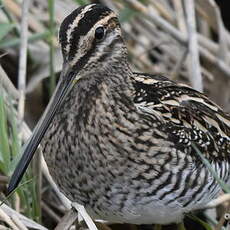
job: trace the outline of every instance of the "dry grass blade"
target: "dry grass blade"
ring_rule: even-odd
[[[20,230],[11,219],[3,210],[0,206],[0,219],[4,222],[8,224],[13,230]]]
[[[207,209],[210,208],[214,208],[221,204],[223,204],[223,203],[228,201],[229,203],[230,199],[230,194],[224,194],[222,195],[216,199],[213,200],[207,204],[205,208]]]
[[[48,214],[50,214],[48,215],[56,221],[56,222],[60,222],[61,221],[59,216],[44,202],[42,200],[42,204],[41,205],[43,210]]]
[[[17,215],[12,215],[12,217],[11,217],[14,223],[18,226],[20,230],[28,230],[28,229],[20,220]]]
[[[20,221],[21,222],[28,228],[30,228],[40,230],[48,230],[48,229],[37,223],[21,214],[17,212],[11,208],[9,207],[5,204],[3,204],[0,209],[2,211],[6,214],[9,218],[13,216],[17,216],[17,217]],[[14,222],[13,224],[15,225]]]
[[[0,230],[9,230],[9,228],[5,226],[1,225],[0,226]]]
[[[229,80],[230,78],[230,70],[228,65],[223,61],[217,58],[213,54],[203,47],[199,47],[199,50],[202,57],[211,63],[214,67],[219,68],[225,75],[223,76],[226,76]]]
[[[95,224],[91,218],[86,211],[84,207],[84,206],[81,205],[76,203],[72,203],[72,205],[78,212],[84,220],[87,225],[89,228],[89,230],[98,230]]]
[[[19,67],[18,86],[20,97],[19,96],[18,111],[19,119],[22,120],[23,120],[24,114],[25,102],[25,98],[26,78],[27,58],[27,53],[28,33],[28,12],[30,1],[28,0],[24,0],[22,6],[22,11],[21,30],[21,41],[20,50]]]
[[[184,63],[184,61],[185,61],[188,54],[188,50],[187,49],[182,53],[181,57],[177,62],[171,73],[171,79],[176,80],[178,75],[180,74],[180,71]]]
[[[43,156],[41,162],[42,168],[42,172],[50,184],[52,188],[55,192],[61,201],[64,206],[67,210],[71,208],[71,203],[69,199],[60,192],[57,186],[53,180],[50,174],[46,163],[44,159],[44,158]]]
[[[15,1],[11,0],[4,0],[4,4],[9,11],[15,16],[18,18],[21,18],[22,12],[20,5],[20,4]],[[29,28],[30,28],[34,31],[39,32],[43,32],[45,30],[44,27],[38,20],[34,19],[34,16],[29,14],[28,16],[29,16],[28,22]]]
[[[77,219],[78,215],[76,211],[72,209],[70,210],[69,210],[61,220],[55,229],[56,230],[68,230],[71,226]]]
[[[174,8],[175,6],[175,11],[176,15],[177,23],[179,29],[183,34],[187,34],[187,30],[186,26],[185,17],[184,13],[182,0],[173,0]]]
[[[184,36],[186,35],[180,33],[180,31],[179,31],[169,23],[161,17],[155,14],[153,10],[152,11],[150,6],[150,8],[145,7],[144,5],[137,1],[131,0],[127,0],[127,4],[128,2],[132,8],[139,11],[145,15],[154,23],[159,26],[166,31],[174,38],[181,42],[182,44],[186,44],[187,42],[187,36]]]
[[[193,87],[194,88],[199,91],[203,91],[203,84],[201,75],[201,71],[199,57],[198,39],[197,38],[196,26],[195,7],[194,0],[192,0],[188,1],[184,0],[185,9],[187,14],[187,18],[188,38],[188,45],[189,53],[190,55],[188,56],[190,60],[189,66],[190,78],[191,83]]]

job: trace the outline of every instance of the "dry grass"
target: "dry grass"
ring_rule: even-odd
[[[213,0],[144,0],[140,1],[134,0],[101,0],[100,2],[115,10],[118,14],[122,25],[124,37],[129,50],[130,60],[134,71],[154,73],[159,72],[174,80],[189,84],[198,90],[203,91],[226,111],[230,112],[230,54],[230,39],[229,32],[224,28],[218,7]],[[0,19],[0,43],[1,55],[0,78],[0,194],[1,201],[5,198],[6,186],[18,158],[22,143],[30,136],[31,132],[27,125],[34,126],[41,114],[55,85],[56,79],[59,75],[62,67],[62,59],[57,39],[57,30],[63,18],[79,5],[91,2],[82,0],[57,0],[53,1],[35,0],[31,3],[27,0],[21,1],[5,0],[1,2]],[[76,212],[70,212],[62,219],[64,215],[70,207],[69,201],[59,193],[48,172],[39,149],[39,153],[23,181],[24,185],[19,188],[15,194],[0,207],[0,229],[7,229],[6,226],[12,229],[52,229],[55,225],[59,229],[79,229],[73,224],[77,217]],[[212,228],[221,229],[225,211],[219,212],[220,220],[219,225],[212,215],[208,214],[207,223]],[[100,224],[99,229],[137,229],[136,226]],[[212,207],[223,198],[206,206]],[[82,216],[87,217],[81,207],[77,207],[82,211]],[[91,224],[90,230],[94,229]],[[50,80],[46,80],[51,76]]]

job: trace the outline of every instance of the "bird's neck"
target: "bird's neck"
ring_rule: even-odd
[[[126,60],[117,60],[112,62],[110,66],[100,65],[82,73],[82,77],[70,93],[65,104],[69,108],[62,108],[66,111],[71,111],[77,115],[80,121],[88,122],[90,120],[96,120],[98,116],[104,116],[108,111],[119,112],[121,108],[125,109],[129,109],[130,106],[133,106],[132,97],[132,88],[131,75],[132,73]]]

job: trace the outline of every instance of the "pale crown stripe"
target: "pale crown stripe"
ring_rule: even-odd
[[[66,31],[67,35],[67,44],[65,48],[65,51],[68,53],[70,49],[70,41],[73,29],[76,27],[77,27],[77,26],[79,22],[85,15],[85,13],[86,13],[92,10],[93,6],[97,4],[91,4],[87,6],[86,6],[82,12],[75,18],[72,24],[70,24],[68,30]]]

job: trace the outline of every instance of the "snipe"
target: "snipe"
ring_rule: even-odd
[[[17,186],[33,155],[38,145],[42,141],[43,151],[51,174],[61,190],[70,200],[83,204],[92,216],[114,222],[120,222],[140,224],[164,224],[181,221],[185,213],[204,207],[209,201],[216,197],[221,190],[219,185],[199,158],[192,146],[195,145],[211,163],[221,179],[227,182],[230,176],[229,162],[230,158],[230,116],[224,112],[204,95],[189,87],[175,83],[164,76],[135,73],[131,71],[127,58],[127,50],[122,38],[120,26],[115,13],[106,7],[95,4],[90,4],[79,8],[72,12],[62,23],[59,36],[64,60],[63,69],[60,80],[50,103],[24,150],[23,156],[12,177],[9,187],[9,193]]]

